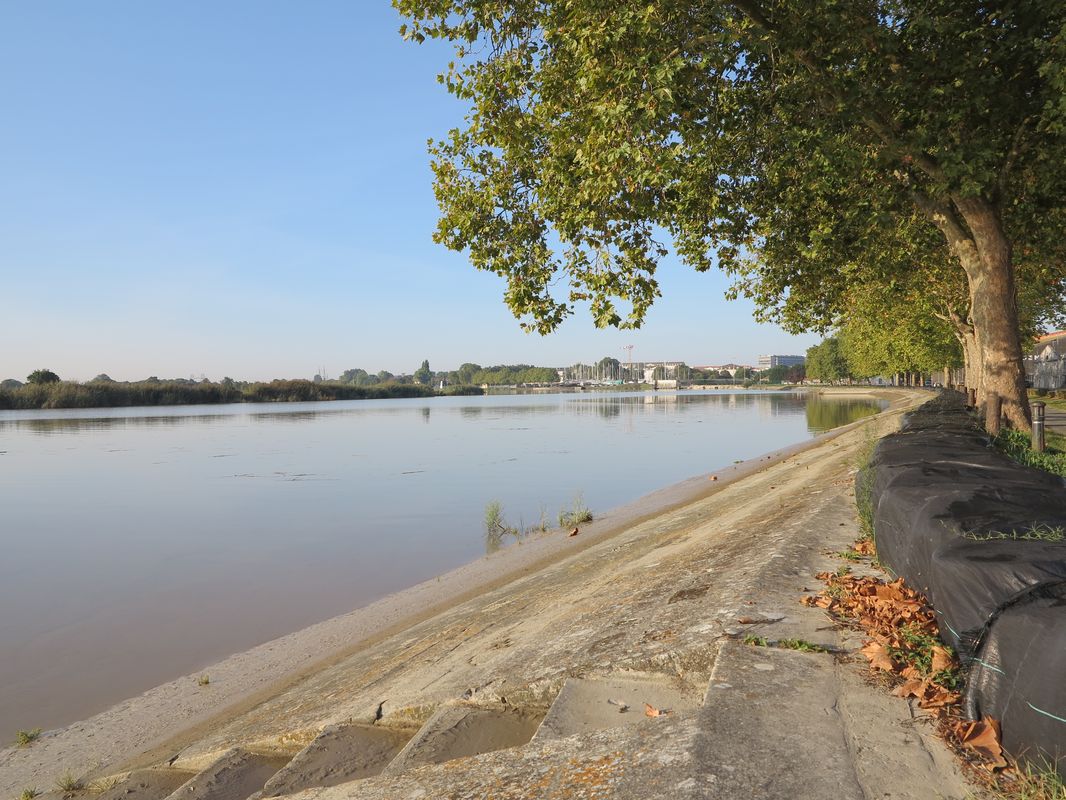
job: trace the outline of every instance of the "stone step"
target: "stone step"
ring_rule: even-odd
[[[232,749],[173,791],[165,800],[246,800],[261,789],[267,781],[292,759],[290,755],[262,755],[238,749]]]
[[[112,787],[104,790],[98,796],[98,800],[163,800],[192,778],[196,773],[184,770],[157,768],[134,770],[123,780]]]
[[[270,779],[256,797],[275,797],[314,787],[329,787],[349,781],[364,779],[380,773],[412,737],[412,732],[365,725],[349,724],[328,727]]]
[[[569,678],[555,699],[534,738],[538,742],[635,723],[647,718],[645,703],[657,710],[673,714],[698,707],[701,703],[701,693],[667,677],[651,677],[614,676],[590,678]]]
[[[490,709],[460,705],[447,705],[438,709],[404,748],[383,771],[382,775],[395,775],[418,766],[442,763],[451,760],[519,746],[530,741],[540,722],[541,715],[507,709]]]

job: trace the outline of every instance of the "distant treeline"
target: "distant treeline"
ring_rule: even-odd
[[[541,384],[559,383],[559,373],[555,368],[523,364],[483,367],[474,363],[465,363],[456,370],[448,371],[433,371],[426,359],[411,376],[404,375],[396,376],[386,371],[372,373],[360,368],[346,369],[337,379],[342,383],[358,386],[373,386],[392,381],[430,385],[461,386]]]
[[[422,397],[432,396],[434,392],[428,387],[416,384],[385,383],[373,386],[357,386],[332,382],[315,382],[301,379],[246,383],[229,380],[220,381],[150,380],[135,382],[118,382],[107,380],[94,380],[86,383],[55,381],[0,388],[0,409],[46,409],[235,403],[242,402],[287,402]]]

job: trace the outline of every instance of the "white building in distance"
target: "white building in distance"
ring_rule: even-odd
[[[805,365],[805,356],[795,355],[760,355],[758,361],[760,370],[764,370],[778,366],[785,366],[787,367]]]

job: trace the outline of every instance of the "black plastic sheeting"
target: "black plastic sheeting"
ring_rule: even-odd
[[[1002,722],[1004,744],[1009,752],[1055,759],[1066,754],[1066,580],[1066,542],[1016,539],[1042,529],[1066,527],[1066,481],[1057,476],[1020,465],[993,449],[987,436],[979,430],[959,395],[947,391],[906,417],[901,431],[880,440],[868,466],[858,475],[858,501],[871,503],[879,562],[927,596],[938,617],[942,639],[958,652],[969,673],[964,701],[970,717],[991,716]]]

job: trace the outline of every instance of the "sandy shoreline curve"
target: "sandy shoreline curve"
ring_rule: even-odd
[[[124,701],[88,719],[45,734],[30,752],[20,751],[19,762],[40,760],[42,769],[51,763],[84,764],[89,760],[114,767],[124,763],[168,760],[206,732],[275,696],[355,652],[466,601],[585,550],[643,522],[713,495],[726,487],[800,453],[818,447],[870,420],[866,418],[820,435],[718,470],[700,475],[653,492],[603,514],[573,537],[560,530],[532,538],[356,609],[228,657],[194,674],[170,681]],[[914,402],[914,392],[851,387],[825,388],[812,391],[834,395],[861,396],[890,401],[887,411]],[[14,761],[16,750],[0,751],[0,775]],[[197,674],[209,673],[210,686],[198,686]],[[19,790],[0,777],[0,792]]]

